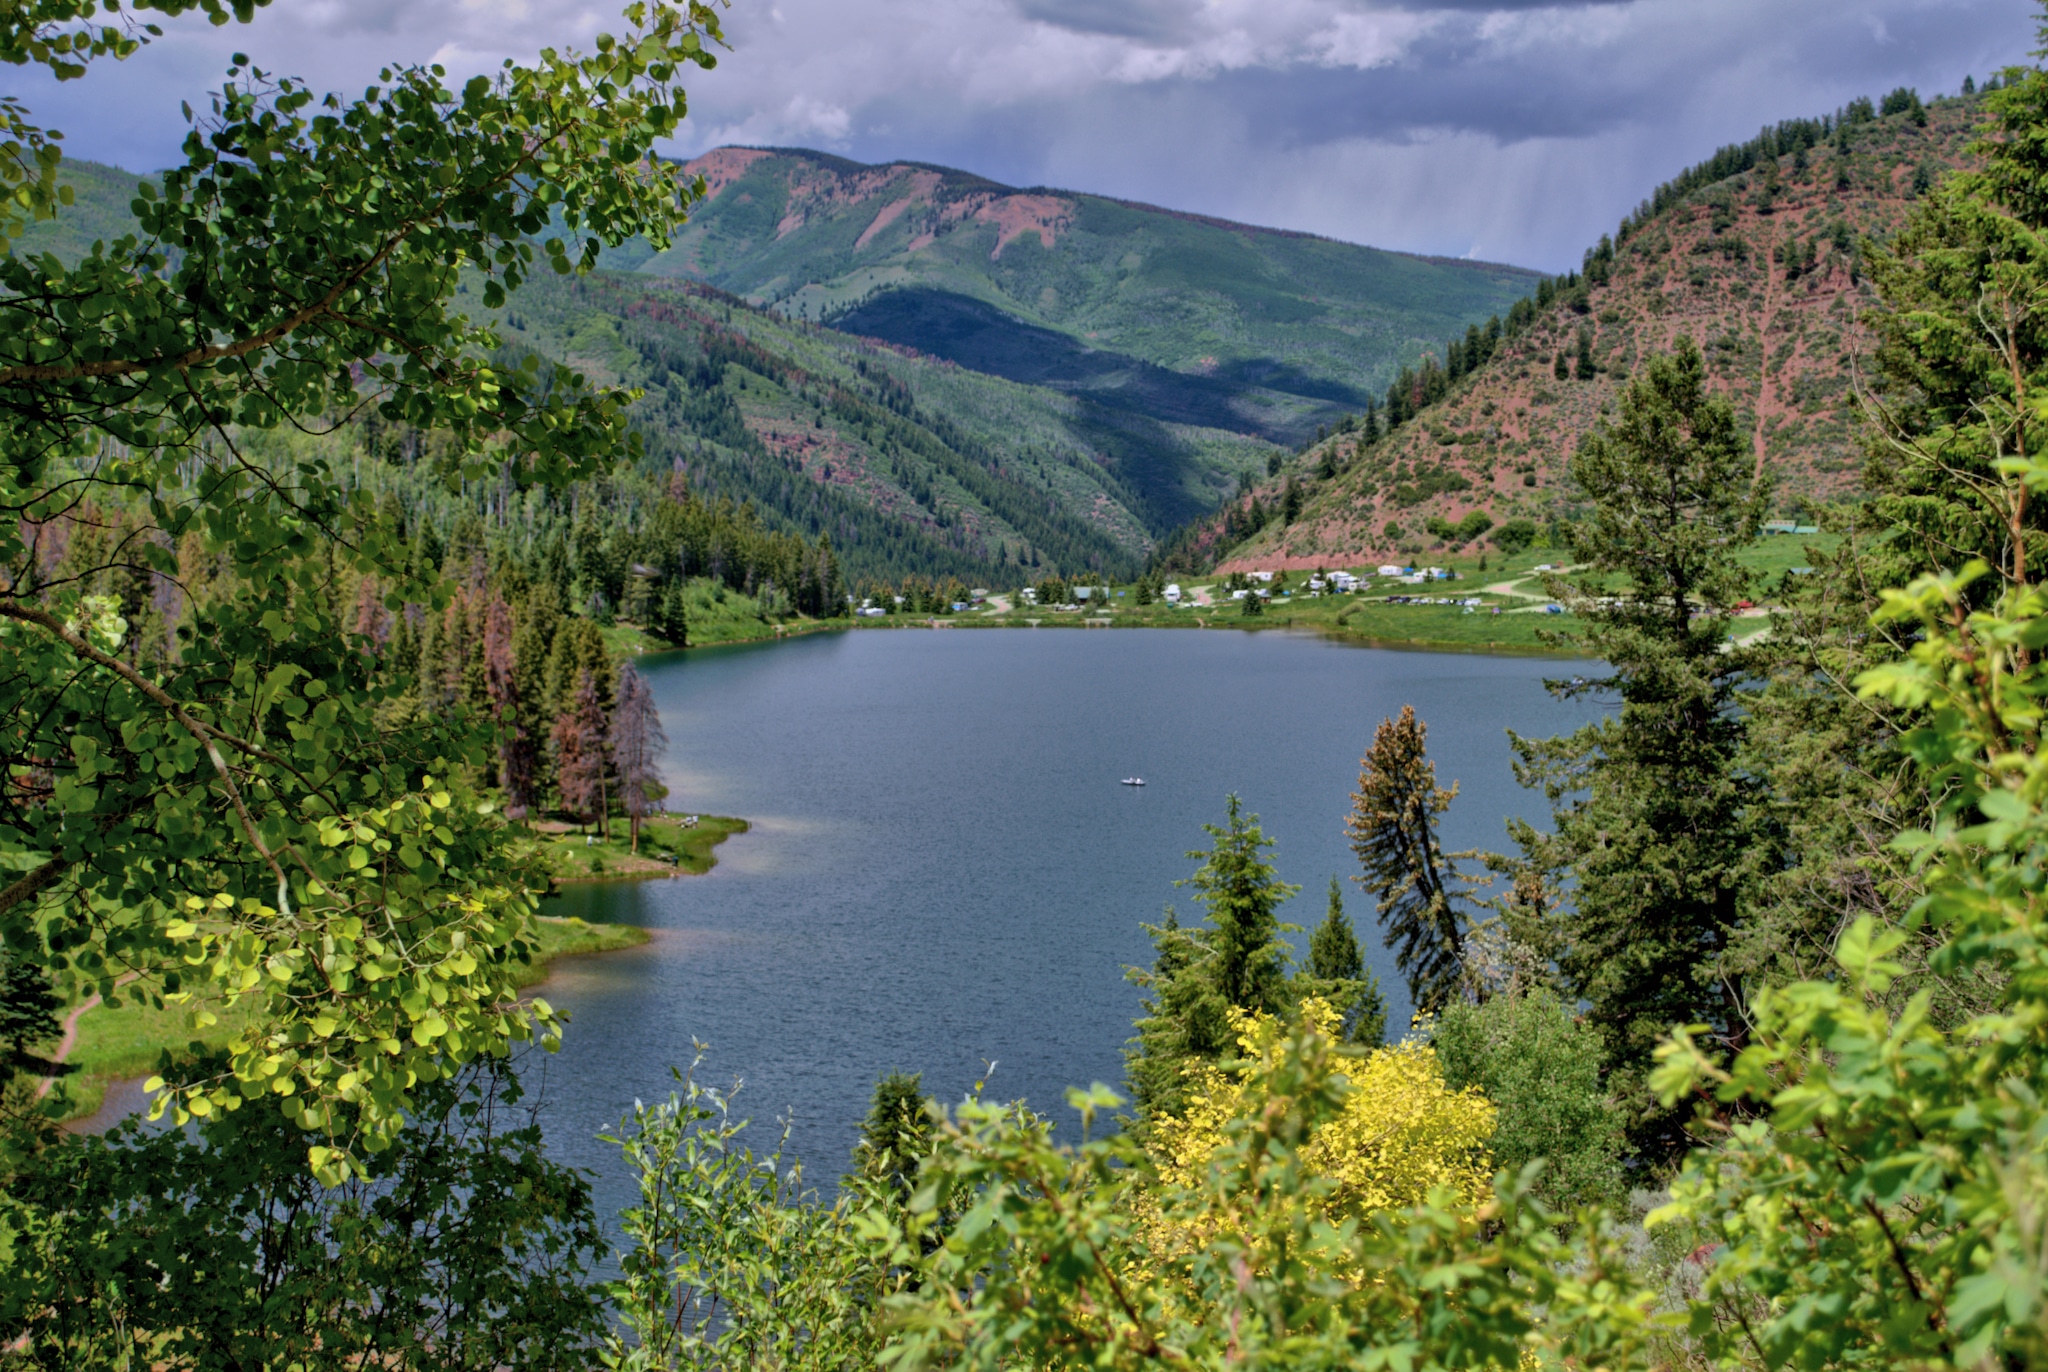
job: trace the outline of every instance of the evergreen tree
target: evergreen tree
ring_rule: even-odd
[[[1775,812],[1783,817],[1783,856],[1752,901],[1727,959],[1730,977],[1770,983],[1832,975],[1836,939],[1845,922],[1863,914],[1902,928],[1920,892],[1920,874],[1889,843],[1900,831],[1924,823],[1925,791],[1901,742],[1928,723],[1920,713],[1856,696],[1851,686],[1865,670],[1910,651],[1919,626],[1871,616],[1886,593],[1923,576],[1980,562],[1991,571],[1960,593],[1972,608],[2038,583],[2048,550],[2048,506],[2000,463],[2015,454],[2042,452],[2048,429],[2036,397],[2048,390],[2048,323],[2031,304],[2048,291],[2048,261],[2039,236],[2048,225],[2041,136],[2048,127],[2048,76],[2034,69],[2001,89],[1985,84],[1989,128],[1977,168],[1938,181],[1898,236],[1869,246],[1871,273],[1883,308],[1869,316],[1878,338],[1871,384],[1875,395],[1861,503],[1827,511],[1824,523],[1846,535],[1837,549],[1814,549],[1812,573],[1789,584],[1783,626],[1759,646],[1769,683],[1750,708],[1743,764],[1769,780]],[[1934,1014],[1949,1019],[1984,1005],[1990,986],[1916,967],[1900,986],[1931,991]],[[1850,247],[1845,225],[1836,249]]]
[[[608,769],[606,719],[594,672],[587,668],[580,670],[566,710],[558,716],[550,736],[555,749],[557,785],[564,810],[576,816],[584,823],[607,818],[606,783]]]
[[[1675,353],[1655,358],[1623,391],[1618,419],[1585,437],[1567,469],[1575,493],[1590,509],[1567,533],[1570,551],[1589,571],[1556,586],[1587,627],[1567,641],[1613,668],[1606,678],[1549,683],[1560,699],[1599,694],[1618,700],[1619,711],[1570,735],[1539,742],[1512,736],[1523,782],[1543,786],[1553,805],[1554,834],[1516,825],[1516,839],[1539,869],[1573,872],[1572,900],[1553,909],[1553,947],[1569,992],[1584,1001],[1604,1038],[1639,1149],[1660,1160],[1685,1144],[1678,1113],[1658,1106],[1644,1084],[1654,1047],[1674,1025],[1701,1023],[1726,1042],[1739,1042],[1743,1019],[1738,989],[1722,975],[1721,960],[1740,917],[1742,892],[1768,858],[1771,833],[1758,812],[1756,778],[1737,765],[1743,731],[1741,687],[1756,670],[1752,654],[1729,648],[1724,617],[1748,593],[1749,577],[1735,555],[1758,531],[1766,500],[1729,402],[1707,393],[1704,361],[1692,340],[1681,337]]]
[[[64,1004],[53,988],[48,972],[37,960],[0,949],[0,1087],[4,1087],[18,1074],[45,1077],[62,1075],[74,1069],[68,1064],[50,1063],[34,1051],[37,1046],[57,1040],[62,1032],[57,1016]]]
[[[907,1202],[914,1188],[918,1168],[931,1150],[935,1139],[935,1103],[921,1088],[921,1074],[890,1072],[875,1083],[869,1111],[854,1149],[853,1160],[858,1175],[882,1184],[900,1202]]]
[[[1314,931],[1311,938],[1309,968],[1312,975],[1321,980],[1358,980],[1364,966],[1355,934],[1342,906],[1340,882],[1332,875],[1329,892],[1329,901],[1325,919]]]
[[[656,809],[667,792],[661,781],[660,761],[669,745],[649,686],[630,660],[621,664],[610,736],[611,751],[623,806],[629,818],[632,853],[636,853],[642,817]]]
[[[1328,998],[1342,1014],[1346,1039],[1365,1046],[1378,1046],[1384,1041],[1386,1014],[1383,996],[1376,976],[1366,967],[1352,926],[1343,908],[1340,882],[1332,875],[1326,917],[1311,935],[1308,964],[1304,971],[1308,983],[1303,990]]]
[[[1426,750],[1426,726],[1407,705],[1397,720],[1383,720],[1364,760],[1346,829],[1364,870],[1359,882],[1376,897],[1385,941],[1393,949],[1418,1011],[1433,1011],[1448,1002],[1463,986],[1465,922],[1448,887],[1455,871],[1440,849],[1437,821],[1458,790],[1438,788]]]
[[[1145,926],[1155,945],[1155,964],[1150,970],[1127,969],[1128,978],[1148,991],[1126,1066],[1141,1120],[1176,1111],[1184,1099],[1184,1068],[1194,1063],[1219,1059],[1232,1047],[1231,1012],[1280,1013],[1294,1000],[1287,973],[1288,950],[1276,909],[1299,889],[1282,882],[1262,852],[1273,845],[1234,793],[1228,797],[1226,825],[1204,825],[1215,847],[1186,854],[1203,861],[1192,876],[1176,884],[1193,887],[1209,918],[1201,928],[1184,928],[1170,906],[1161,924]]]

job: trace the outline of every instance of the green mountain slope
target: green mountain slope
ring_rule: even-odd
[[[510,354],[531,352],[646,391],[632,414],[645,446],[642,475],[666,479],[678,471],[700,495],[748,503],[771,531],[830,537],[846,576],[855,583],[920,576],[987,584],[1006,567],[1126,575],[1142,565],[1158,538],[1191,516],[1213,509],[1248,471],[1266,469],[1273,445],[1241,433],[1114,412],[1056,390],[1023,385],[767,311],[704,284],[604,271],[584,279],[538,275],[493,318]],[[23,237],[19,252],[74,257],[135,228],[128,206],[140,177],[89,162],[66,162],[63,173],[76,204]]]
[[[1177,557],[1233,569],[1404,560],[1473,539],[1476,525],[1567,516],[1563,470],[1580,437],[1612,412],[1618,390],[1644,358],[1687,334],[1705,350],[1713,387],[1728,396],[1752,442],[1757,468],[1771,474],[1781,513],[1794,516],[1854,489],[1860,467],[1859,358],[1872,344],[1859,320],[1875,302],[1861,263],[1864,242],[1896,233],[1918,197],[1944,173],[1967,162],[1980,106],[1973,96],[1909,103],[1899,91],[1887,116],[1858,101],[1840,117],[1786,122],[1667,183],[1610,238],[1588,251],[1584,271],[1546,282],[1535,298],[1511,312],[1498,340],[1459,341],[1395,387],[1375,416],[1355,418],[1178,542]]]
[[[689,163],[711,192],[677,242],[658,256],[639,246],[611,261],[642,272],[702,279],[794,318],[827,321],[1016,380],[1068,389],[1110,410],[1294,441],[1387,383],[1435,339],[1502,308],[1532,287],[1536,275],[1513,267],[1417,257],[1068,192],[1012,189],[967,173],[907,162],[872,167],[809,151],[720,148]]]
[[[701,491],[751,501],[772,524],[810,535],[830,533],[850,576],[950,575],[972,580],[1018,564],[1112,571],[1137,566],[1156,540],[1147,499],[1132,483],[1143,478],[1094,441],[1075,401],[1055,392],[1022,386],[769,313],[703,285],[603,273],[592,278],[536,280],[515,298],[500,320],[506,344],[564,361],[594,376],[641,386],[647,394],[634,411],[650,468],[682,470]],[[1184,504],[1213,508],[1246,468],[1263,468],[1271,448],[1231,434],[1183,427],[1163,434],[1177,449],[1175,494]]]

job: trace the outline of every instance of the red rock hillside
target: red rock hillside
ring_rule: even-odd
[[[1857,372],[1871,343],[1859,320],[1875,301],[1861,267],[1862,239],[1894,234],[1931,182],[1966,159],[1980,104],[1968,96],[1853,124],[1813,147],[1692,190],[1658,214],[1642,216],[1608,263],[1590,263],[1579,290],[1566,289],[1478,367],[1391,435],[1368,446],[1359,431],[1338,434],[1312,446],[1254,494],[1276,516],[1290,477],[1298,487],[1299,515],[1289,524],[1276,517],[1232,546],[1224,512],[1183,543],[1188,554],[1207,548],[1223,570],[1355,564],[1442,547],[1446,540],[1427,531],[1483,510],[1497,525],[1517,516],[1543,521],[1559,498],[1564,465],[1580,437],[1613,409],[1617,391],[1645,356],[1686,334],[1702,344],[1715,387],[1730,396],[1762,467],[1772,472],[1781,509],[1840,497],[1854,488],[1860,466]],[[1582,335],[1596,370],[1578,377]],[[1249,502],[1239,499],[1240,532]]]

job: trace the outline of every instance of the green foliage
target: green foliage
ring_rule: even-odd
[[[1493,527],[1493,520],[1484,510],[1474,509],[1454,524],[1440,516],[1432,515],[1425,522],[1425,526],[1431,534],[1454,547],[1459,547],[1483,535]]]
[[[1298,980],[1316,985],[1306,992],[1326,999],[1338,1012],[1341,1032],[1345,1041],[1376,1048],[1385,1040],[1386,1008],[1376,975],[1365,965],[1351,922],[1344,911],[1339,880],[1332,877],[1326,916],[1311,934],[1308,963],[1296,975]]]
[[[1309,970],[1316,978],[1334,980],[1356,980],[1364,969],[1362,957],[1348,918],[1343,909],[1340,884],[1332,877],[1326,916],[1311,935]]]
[[[1604,1050],[1598,1032],[1575,1018],[1553,992],[1538,988],[1447,1005],[1435,1023],[1432,1040],[1449,1086],[1479,1090],[1497,1108],[1497,1123],[1489,1144],[1497,1167],[1517,1177],[1532,1163],[1543,1162],[1530,1191],[1546,1208],[1566,1215],[1591,1206],[1617,1207],[1626,1195],[1621,1160],[1626,1141],[1622,1123],[1607,1100],[1602,1079]]]
[[[892,1072],[879,1079],[874,1089],[870,1109],[854,1151],[856,1175],[891,1189],[901,1199],[907,1199],[918,1168],[932,1148],[935,1101],[921,1089],[921,1075]]]
[[[649,1106],[636,1101],[632,1114],[607,1141],[617,1144],[638,1176],[639,1200],[621,1214],[620,1278],[605,1287],[624,1327],[607,1338],[603,1365],[633,1372],[672,1372],[679,1369],[871,1368],[881,1347],[879,1300],[900,1286],[902,1276],[880,1260],[887,1251],[878,1241],[894,1204],[877,1184],[850,1178],[831,1206],[803,1189],[801,1168],[778,1151],[758,1157],[740,1140],[746,1124],[730,1117],[731,1095],[700,1086],[692,1069],[665,1101]]]
[[[63,1005],[53,990],[47,971],[36,959],[0,951],[0,1089],[4,1089],[18,1074],[56,1075],[60,1070],[33,1052],[34,1047],[56,1040],[62,1032],[56,1015]]]
[[[1517,517],[1504,521],[1493,533],[1493,541],[1503,554],[1511,557],[1519,554],[1535,543],[1539,530],[1533,521],[1524,517]]]
[[[1228,799],[1225,826],[1205,825],[1215,847],[1186,854],[1203,861],[1194,874],[1178,884],[1193,886],[1209,918],[1201,928],[1182,928],[1170,906],[1161,925],[1146,925],[1157,954],[1152,970],[1127,969],[1128,977],[1148,992],[1126,1061],[1141,1117],[1172,1112],[1182,1100],[1187,1066],[1221,1057],[1234,1041],[1233,1013],[1273,1013],[1286,1009],[1294,999],[1286,973],[1288,950],[1276,910],[1300,888],[1283,883],[1261,850],[1273,846],[1233,793]]]
[[[1343,1119],[1349,1097],[1334,1039],[1304,1018],[1275,1031],[1248,1072],[1220,1146],[1184,1185],[1160,1185],[1142,1145],[1127,1132],[1066,1147],[1052,1144],[1048,1123],[1019,1107],[965,1101],[945,1125],[893,1257],[918,1275],[887,1301],[894,1332],[884,1364],[895,1369],[1011,1367],[1126,1369],[1158,1367],[1417,1368],[1513,1367],[1538,1349],[1587,1366],[1620,1365],[1641,1342],[1651,1297],[1629,1280],[1621,1246],[1601,1234],[1574,1251],[1551,1231],[1556,1220],[1514,1189],[1478,1212],[1447,1187],[1412,1208],[1346,1215],[1314,1146],[1323,1129]],[[1086,1139],[1096,1114],[1121,1102],[1102,1086],[1068,1093]],[[922,1255],[914,1244],[943,1218],[947,1238]]]
[[[544,259],[558,273],[590,265],[604,243],[670,233],[696,190],[647,159],[683,115],[677,73],[710,62],[718,17],[702,4],[634,6],[629,33],[448,89],[438,68],[395,68],[359,100],[325,99],[237,60],[214,110],[187,138],[184,164],[137,189],[140,230],[77,261],[0,256],[0,499],[0,556],[8,590],[0,599],[0,736],[11,778],[0,807],[0,854],[19,877],[0,892],[0,929],[9,948],[48,947],[61,993],[112,996],[122,968],[150,971],[169,995],[259,1003],[264,1017],[209,1071],[162,1082],[180,1120],[229,1113],[264,1098],[315,1138],[310,1160],[332,1181],[394,1143],[418,1091],[454,1068],[554,1031],[550,1008],[514,995],[532,913],[527,874],[494,810],[465,784],[491,743],[477,716],[406,710],[349,637],[336,582],[380,578],[387,605],[446,606],[451,589],[409,561],[392,520],[321,458],[279,460],[278,431],[362,409],[433,435],[440,475],[517,486],[575,478],[628,443],[626,395],[564,371],[495,365],[496,339],[454,301],[467,282],[494,308]],[[53,525],[93,500],[131,508],[120,541],[88,538],[53,559]],[[188,603],[174,650],[129,640],[129,613],[171,587]],[[7,60],[51,62],[59,39],[43,16]],[[151,595],[108,595],[88,583],[116,575]],[[552,216],[568,234],[535,243]]]
[[[1665,1217],[1714,1220],[1728,1247],[1711,1269],[1695,1324],[1708,1353],[1796,1365],[2032,1365],[2048,1354],[2040,1272],[2045,1253],[2039,1198],[2048,1191],[2048,1120],[2039,1090],[2048,1059],[2048,931],[2037,872],[2048,851],[2048,771],[2041,759],[2036,646],[2048,637],[2048,599],[2030,585],[1996,593],[1989,608],[1971,611],[1972,590],[1990,571],[1983,563],[1888,592],[1883,616],[1919,630],[1907,656],[1861,674],[1861,693],[1918,713],[1925,722],[1903,740],[1936,802],[1930,827],[1901,834],[1895,845],[1918,865],[1926,887],[1901,928],[1860,917],[1841,933],[1833,978],[1763,990],[1752,1002],[1749,1040],[1731,1062],[1718,1062],[1687,1033],[1663,1053],[1657,1082],[1668,1098],[1704,1085],[1738,1120],[1725,1145],[1691,1159]],[[1923,931],[1936,940],[1928,966],[1943,980],[1987,972],[1995,993],[1981,1010],[1944,1024],[1930,986],[1900,1002],[1894,993],[1911,940]],[[2042,463],[2032,458],[2008,468],[2010,480],[2040,480]]]
[[[1571,461],[1570,476],[1588,511],[1570,530],[1572,554],[1588,568],[1574,580],[1550,579],[1585,625],[1569,642],[1613,669],[1609,677],[1550,683],[1562,699],[1603,692],[1619,698],[1618,712],[1562,738],[1538,742],[1514,736],[1519,777],[1543,788],[1553,804],[1553,834],[1515,826],[1516,839],[1539,871],[1570,870],[1574,888],[1534,937],[1603,1031],[1637,1146],[1653,1157],[1671,1157],[1685,1145],[1675,1118],[1651,1100],[1643,1083],[1654,1047],[1674,1024],[1704,1021],[1732,1040],[1743,1025],[1739,989],[1718,974],[1718,959],[1740,921],[1745,891],[1768,861],[1771,831],[1758,803],[1759,780],[1736,765],[1744,733],[1740,692],[1753,667],[1745,652],[1729,650],[1721,620],[1747,592],[1749,574],[1734,554],[1756,536],[1765,506],[1763,490],[1752,488],[1753,458],[1726,401],[1708,395],[1698,347],[1682,337],[1676,353],[1652,359],[1624,390],[1618,420],[1586,437]]]
[[[546,1160],[536,1119],[522,1109],[512,1068],[495,1060],[417,1088],[415,1121],[389,1148],[364,1160],[363,1177],[329,1188],[306,1169],[304,1134],[273,1097],[204,1121],[195,1131],[161,1130],[130,1119],[107,1136],[53,1141],[17,1165],[0,1208],[0,1230],[8,1239],[7,1278],[0,1286],[0,1335],[36,1366],[207,1369],[273,1365],[318,1370],[410,1365],[429,1348],[434,1368],[566,1370],[585,1366],[605,1324],[587,1278],[603,1247],[588,1183],[579,1173]]]

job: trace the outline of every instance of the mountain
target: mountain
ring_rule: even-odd
[[[751,502],[771,528],[831,537],[850,580],[899,580],[911,574],[982,582],[1018,566],[1128,574],[1141,565],[1159,533],[1147,513],[1168,497],[1190,508],[1214,508],[1247,470],[1263,470],[1274,448],[1253,438],[1191,426],[1160,426],[1179,456],[1170,491],[1156,469],[1134,474],[1097,442],[1073,398],[768,312],[703,284],[600,272],[587,278],[535,276],[495,320],[509,348],[560,360],[599,380],[640,386],[646,395],[631,411],[651,471],[681,470],[701,493]]]
[[[1137,418],[1233,430],[1292,444],[1385,385],[1432,341],[1502,308],[1534,286],[1535,273],[1507,266],[1407,255],[1067,191],[1011,188],[965,172],[910,162],[871,166],[801,149],[719,148],[687,164],[709,191],[676,243],[658,256],[642,244],[608,259],[619,268],[702,280],[793,318],[824,321],[1010,379],[1060,389],[1090,401],[1110,429]]]
[[[1917,199],[1942,173],[1965,163],[1979,108],[1973,97],[1921,101],[1897,91],[1879,112],[1865,99],[1836,117],[1783,123],[1668,182],[1612,236],[1587,252],[1583,271],[1543,284],[1534,300],[1511,311],[1499,340],[1464,338],[1438,351],[1388,402],[1413,414],[1382,438],[1357,418],[1344,421],[1269,482],[1181,538],[1180,557],[1219,561],[1225,569],[1371,562],[1460,541],[1450,530],[1469,518],[1542,520],[1564,512],[1561,485],[1566,462],[1580,437],[1613,411],[1617,393],[1642,360],[1686,333],[1704,348],[1714,389],[1729,396],[1786,513],[1853,491],[1861,461],[1855,373],[1872,340],[1858,320],[1876,301],[1861,267],[1863,241],[1896,233]],[[1292,480],[1300,513],[1290,521],[1269,519]]]
[[[1162,536],[1188,517],[1211,510],[1237,485],[1240,472],[1263,469],[1278,450],[1262,439],[1191,423],[1126,416],[1121,427],[1104,422],[1091,404],[1054,389],[1018,384],[915,352],[776,314],[702,283],[601,271],[583,279],[539,273],[499,311],[471,310],[497,325],[509,354],[533,352],[599,379],[645,389],[630,415],[643,440],[645,476],[681,470],[700,495],[749,504],[767,529],[811,537],[829,533],[845,575],[856,584],[918,576],[988,584],[1006,567],[1132,575]],[[70,259],[136,228],[130,206],[140,176],[94,163],[66,160],[60,178],[73,189],[74,205],[23,235],[18,252]]]

